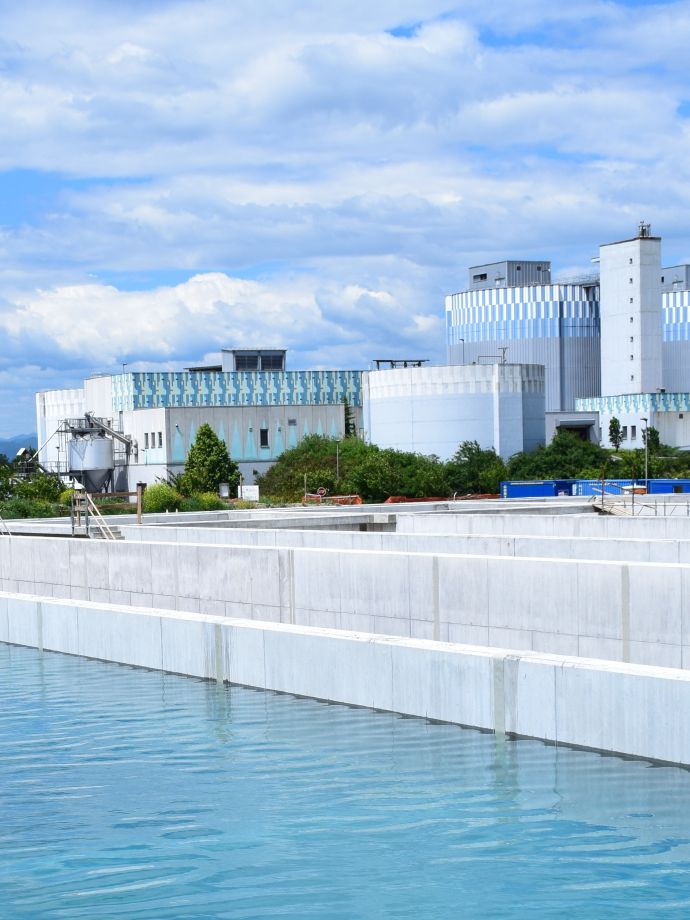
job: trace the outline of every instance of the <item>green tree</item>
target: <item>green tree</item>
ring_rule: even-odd
[[[183,474],[178,479],[180,488],[188,495],[194,492],[217,492],[221,482],[228,482],[232,493],[236,488],[240,479],[240,474],[238,464],[230,458],[225,442],[219,439],[209,424],[205,423],[199,427],[195,441],[188,454]]]
[[[343,396],[344,422],[344,433],[346,438],[357,436],[354,412],[347,396]]]
[[[623,435],[621,425],[619,419],[615,416],[611,418],[609,423],[608,434],[609,441],[610,443],[616,451],[620,449],[623,441]]]
[[[642,434],[643,440],[643,444],[648,445],[648,451],[650,455],[658,453],[661,447],[659,430],[652,426],[647,427],[649,428],[644,429]]]
[[[519,480],[542,479],[559,479],[580,478],[585,470],[600,470],[608,457],[609,451],[589,441],[584,440],[568,430],[558,429],[550,445],[540,447],[529,453],[519,453],[511,457],[507,465],[509,478]]]
[[[476,493],[498,493],[501,481],[507,479],[507,470],[505,465],[494,449],[482,449],[477,441],[464,441],[460,445],[454,456],[446,465],[446,476],[450,491],[461,494]]]

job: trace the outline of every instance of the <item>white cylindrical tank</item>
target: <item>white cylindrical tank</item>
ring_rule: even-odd
[[[73,437],[68,443],[68,456],[70,473],[80,479],[88,491],[99,491],[107,481],[114,468],[113,453],[113,440],[107,437],[87,435]]]

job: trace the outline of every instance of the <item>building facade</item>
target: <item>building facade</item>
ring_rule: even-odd
[[[540,364],[545,367],[546,411],[573,410],[577,398],[595,395],[601,392],[599,290],[597,282],[579,284],[535,284],[510,287],[473,288],[447,297],[445,306],[448,360],[450,364],[481,364],[505,359],[509,362],[529,365]]]
[[[67,450],[63,438],[55,435],[64,420],[82,416],[87,412],[105,420],[114,430],[130,438],[133,445],[127,462],[123,459],[114,475],[116,489],[132,489],[137,482],[151,483],[172,473],[180,473],[201,424],[208,423],[225,443],[248,483],[269,468],[285,449],[296,446],[306,435],[345,436],[345,403],[353,409],[355,425],[361,429],[361,371],[338,370],[316,371],[186,371],[178,372],[138,372],[88,378],[81,389],[50,391],[37,394],[37,425],[41,462],[47,469],[67,473]]]
[[[477,441],[483,449],[493,448],[504,459],[523,450],[529,451],[544,443],[545,431],[544,398],[544,367],[535,365],[496,364],[490,365],[454,365],[401,368],[367,372],[363,380],[363,407],[364,425],[370,440],[379,446],[425,454],[434,454],[447,461],[464,441]]]

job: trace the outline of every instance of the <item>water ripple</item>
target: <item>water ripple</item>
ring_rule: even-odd
[[[494,736],[443,725],[242,688],[221,688],[203,681],[0,645],[0,882],[3,918],[314,918],[425,918],[688,917],[690,913],[690,776],[686,771],[527,742],[503,742]]]

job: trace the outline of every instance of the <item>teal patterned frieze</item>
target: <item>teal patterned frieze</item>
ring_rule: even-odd
[[[337,405],[345,399],[355,408],[362,405],[361,371],[336,370],[322,371],[297,371],[231,372],[138,372],[114,376],[112,380],[113,408],[115,412],[150,408],[271,406],[290,405]]]
[[[597,411],[604,415],[633,414],[645,412],[681,412],[690,411],[690,393],[683,392],[657,393],[623,394],[612,396],[583,398],[576,400],[576,411],[590,412]]]

